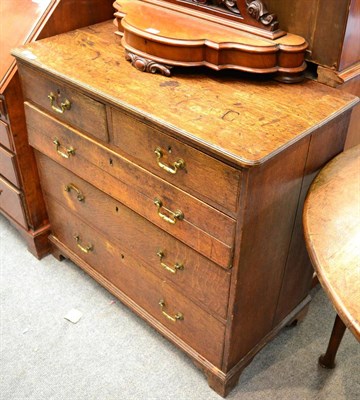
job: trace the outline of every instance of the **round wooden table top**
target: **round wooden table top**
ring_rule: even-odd
[[[309,191],[304,207],[303,219],[306,244],[311,260],[320,282],[334,306],[339,316],[360,342],[360,145],[337,156],[322,169],[312,184]]]

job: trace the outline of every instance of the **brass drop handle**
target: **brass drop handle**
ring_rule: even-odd
[[[83,202],[85,200],[85,196],[82,193],[74,184],[70,183],[64,187],[64,190],[67,192],[71,192],[69,191],[74,190],[76,192],[77,196],[77,200],[81,202]]]
[[[67,99],[66,99],[62,102],[59,104],[55,104],[57,97],[53,92],[50,92],[48,96],[48,98],[50,101],[50,105],[53,110],[58,113],[63,114],[66,110],[70,110],[71,106],[71,102]]]
[[[86,246],[85,247],[81,245],[80,240],[80,236],[78,235],[74,235],[74,238],[76,241],[78,248],[85,253],[87,253],[87,254],[92,251],[93,251],[93,245],[91,244],[89,244]]]
[[[184,318],[183,314],[179,312],[172,316],[165,311],[165,306],[166,308],[165,302],[162,298],[159,302],[159,303],[162,313],[165,317],[173,322],[175,322],[179,320],[184,320]]]
[[[177,263],[177,261],[174,265],[174,267],[171,267],[164,263],[162,260],[165,256],[164,252],[161,250],[160,249],[157,253],[157,255],[160,259],[160,265],[166,270],[174,274],[176,274],[176,272],[180,270],[184,270],[184,265],[181,263]]]
[[[182,220],[184,219],[184,215],[182,211],[178,210],[174,211],[176,212],[170,210],[163,206],[163,204],[161,200],[155,197],[154,202],[154,203],[157,207],[157,211],[159,216],[165,221],[171,224],[175,224],[178,220]],[[171,216],[166,215],[161,212],[161,208],[162,208],[167,211],[170,215]]]
[[[180,159],[169,165],[165,164],[160,160],[162,159],[164,154],[160,147],[157,147],[154,152],[155,152],[157,159],[157,164],[163,169],[169,173],[174,174],[176,174],[179,169],[181,169],[185,168],[185,164],[184,160]]]
[[[61,148],[61,145],[58,139],[56,137],[53,142],[55,146],[56,152],[62,157],[68,159],[71,155],[75,155],[75,149],[71,147],[67,148],[65,148],[65,151],[63,151],[59,148]]]

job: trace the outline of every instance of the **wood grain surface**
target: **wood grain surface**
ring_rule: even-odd
[[[346,325],[360,342],[360,146],[357,146],[341,154],[329,163],[318,175],[311,187],[304,208],[304,229],[307,246],[311,259],[320,281],[333,304],[338,314]]]
[[[55,199],[92,226],[110,237],[112,241],[131,251],[135,255],[157,275],[163,280],[172,282],[179,288],[181,292],[194,300],[201,307],[212,310],[224,319],[226,318],[230,277],[230,272],[221,268],[146,220],[119,202],[105,194],[42,154],[37,153],[37,159],[41,174],[42,187],[47,196]],[[158,254],[160,249],[164,255],[162,262],[174,269],[174,262],[180,262],[184,268],[172,274],[161,266]],[[70,183],[83,194],[84,200],[78,201],[75,189],[68,191],[63,190]],[[53,176],[57,177],[55,183]]]
[[[262,163],[299,139],[315,130],[324,123],[358,102],[358,98],[346,93],[340,93],[334,89],[309,81],[294,85],[287,85],[273,81],[247,78],[237,72],[224,74],[206,71],[189,69],[179,71],[173,78],[141,73],[133,68],[124,58],[123,50],[114,33],[115,29],[111,22],[107,22],[42,41],[37,45],[29,44],[26,49],[18,48],[12,52],[23,62],[30,63],[77,85],[85,91],[92,91],[93,95],[130,112],[145,122],[151,121],[160,128],[166,128],[170,134],[198,147],[205,152],[239,165],[248,166]],[[99,69],[107,73],[99,74]]]

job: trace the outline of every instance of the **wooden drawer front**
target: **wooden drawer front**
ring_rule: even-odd
[[[3,211],[21,225],[27,229],[27,222],[26,217],[22,203],[21,192],[2,177],[0,175],[0,209]]]
[[[220,367],[221,363],[225,326],[174,289],[164,280],[158,278],[147,269],[142,266],[140,262],[124,249],[120,247],[111,240],[81,221],[56,201],[46,197],[50,220],[53,232],[56,238],[103,276],[164,325],[182,339],[216,366]],[[162,314],[159,302],[162,298],[165,302],[167,312],[172,315],[180,312],[184,315],[184,320],[174,322],[168,319]],[[74,238],[77,234],[80,238],[78,243]],[[85,254],[89,246],[92,246],[92,250]]]
[[[12,150],[13,149],[10,138],[10,132],[8,124],[4,122],[0,121],[0,145],[2,145],[10,150]]]
[[[7,117],[5,109],[5,100],[2,98],[0,98],[0,118],[5,120],[6,118],[7,120]]]
[[[131,251],[133,255],[140,257],[154,272],[163,279],[171,281],[178,286],[181,292],[190,297],[202,307],[209,309],[225,319],[226,317],[230,279],[230,273],[221,268],[146,220],[117,201],[102,192],[40,153],[37,153],[37,159],[40,172],[43,191],[55,198],[93,226],[124,247]],[[164,255],[161,259],[159,254],[160,250]]]
[[[16,169],[16,156],[12,153],[1,146],[0,147],[0,174],[2,175],[14,185],[19,187],[20,185]]]
[[[205,201],[234,216],[237,208],[239,184],[241,175],[239,171],[172,138],[119,111],[112,109],[112,135],[111,142],[120,148],[131,160],[158,175],[177,186],[185,189]]]
[[[31,145],[38,150],[56,161],[100,189],[118,200],[199,252],[225,268],[230,267],[235,227],[235,220],[218,211],[123,158],[105,147],[98,144],[27,104],[26,108],[29,139]],[[53,143],[55,136],[61,144],[62,153],[65,149],[75,148],[75,154],[65,158],[57,153]],[[170,214],[178,209],[183,212],[184,218],[178,221]],[[163,200],[163,208],[155,204],[154,199]],[[164,215],[171,218],[176,224],[164,220]]]
[[[22,66],[18,68],[21,70],[22,86],[25,98],[41,106],[57,118],[81,130],[90,135],[103,141],[108,142],[108,138],[106,114],[106,109],[104,104],[98,102],[70,87],[51,78],[34,71],[32,69]],[[70,109],[61,110],[60,104],[67,101],[71,102]],[[51,96],[52,93],[56,98],[53,105],[58,111],[54,110],[51,105],[51,101],[48,96]]]

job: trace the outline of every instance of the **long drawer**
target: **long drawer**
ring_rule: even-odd
[[[22,76],[22,86],[24,98],[30,100],[44,109],[57,118],[103,141],[108,142],[108,137],[106,111],[105,105],[93,99],[65,84],[40,73],[34,71],[30,68],[18,65]]]
[[[22,199],[20,191],[0,175],[0,209],[17,222],[25,228],[27,229],[28,226],[25,211],[24,211]]]
[[[110,282],[123,292],[140,306],[217,367],[221,367],[225,326],[205,311],[198,307],[168,284],[165,280],[159,279],[123,248],[106,238],[102,233],[93,229],[79,219],[70,211],[54,200],[45,196],[54,235],[57,239]]]
[[[61,202],[89,224],[102,231],[105,235],[129,250],[136,257],[141,258],[143,263],[149,266],[161,279],[170,281],[177,285],[181,292],[190,297],[202,307],[206,308],[225,319],[227,310],[230,273],[212,262],[146,220],[131,210],[40,153],[37,153],[37,160],[41,177],[42,188],[45,193]]]
[[[239,171],[157,130],[118,110],[111,109],[112,124],[111,135],[111,143],[115,144],[131,160],[158,175],[177,186],[182,188],[229,214],[234,216],[237,208],[239,186],[241,175]]]
[[[38,150],[74,172],[82,178],[118,200],[216,263],[226,268],[230,266],[235,229],[235,220],[229,217],[192,196],[123,158],[116,153],[51,117],[29,104],[25,102],[29,140],[31,145]]]
[[[11,152],[6,149],[0,145],[0,174],[2,175],[13,184],[18,187],[20,187],[20,182],[18,176],[16,164],[16,156]]]

